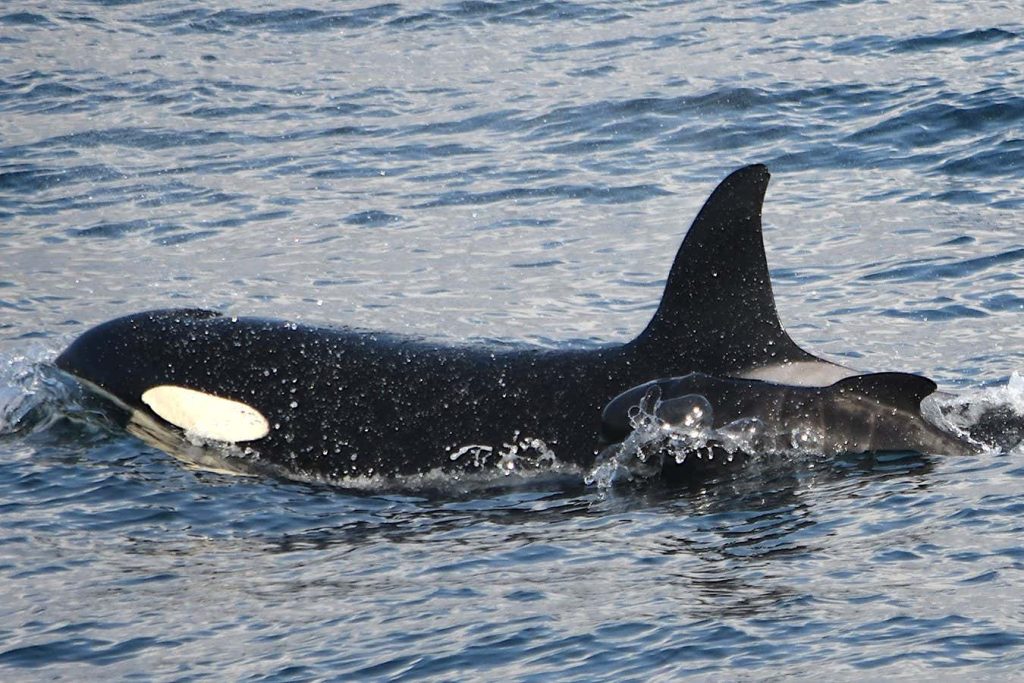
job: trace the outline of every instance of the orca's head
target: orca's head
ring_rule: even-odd
[[[206,358],[197,358],[195,347],[189,340],[196,335],[196,326],[221,315],[211,311],[182,309],[145,312],[116,319],[90,329],[75,340],[55,361],[57,367],[80,381],[87,387],[132,413],[147,413],[188,433],[204,439],[230,443],[248,442],[263,438],[271,431],[267,417],[241,397],[231,395],[234,383],[218,377],[215,372],[197,372],[196,368],[210,361]]]

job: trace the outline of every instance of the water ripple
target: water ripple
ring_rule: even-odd
[[[1021,428],[1021,242],[1024,25],[1013,3],[918,5],[840,0],[711,2],[474,0],[411,4],[234,3],[229,6],[106,0],[75,4],[43,0],[0,11],[0,231],[4,247],[0,307],[0,678],[27,678],[126,678],[454,678],[592,680],[707,678],[805,678],[825,670],[842,677],[1014,679],[1024,663]],[[555,348],[630,338],[647,322],[685,227],[723,173],[753,160],[769,163],[774,175],[765,206],[765,240],[780,315],[802,346],[861,368],[914,369],[965,392],[941,413],[962,427],[998,436],[992,452],[964,460],[903,454],[777,459],[686,487],[586,488],[577,471],[530,479],[424,480],[403,488],[340,488],[192,470],[124,434],[105,408],[47,369],[54,355],[87,326],[134,310],[181,305],[470,340],[533,341]]]
[[[940,264],[928,263],[900,266],[862,276],[860,279],[867,281],[902,280],[930,281],[937,279],[970,277],[995,267],[1005,266],[1024,258],[1024,246],[988,256],[966,259],[950,263],[944,263]]]

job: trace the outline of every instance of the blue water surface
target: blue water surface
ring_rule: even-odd
[[[56,353],[90,325],[155,306],[188,306],[465,340],[591,345],[628,339],[648,321],[683,233],[717,181],[736,166],[762,161],[774,172],[765,207],[765,240],[781,317],[794,338],[816,353],[861,369],[920,371],[952,389],[1021,409],[1024,389],[1012,373],[1024,369],[1024,23],[1017,3],[744,0],[740,2],[466,0],[462,2],[185,2],[28,0],[0,6],[0,674],[2,680],[633,680],[809,678],[1015,679],[1024,665],[1024,451],[1010,446],[962,459],[910,455],[765,459],[738,474],[680,490],[650,485],[609,490],[563,474],[408,482],[406,487],[307,484],[194,470],[116,429],[96,405],[46,370]]]

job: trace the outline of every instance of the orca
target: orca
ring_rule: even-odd
[[[891,372],[850,376],[825,387],[796,386],[756,380],[718,377],[700,373],[651,381],[625,391],[610,402],[602,413],[602,438],[609,443],[622,443],[637,427],[654,426],[654,430],[640,437],[648,440],[635,445],[656,451],[661,444],[661,471],[666,479],[679,479],[696,467],[709,468],[699,460],[705,456],[720,463],[745,459],[754,453],[805,450],[827,455],[892,452],[951,455],[976,455],[983,449],[968,438],[940,429],[923,415],[921,401],[936,392],[936,383],[919,375]]]
[[[249,459],[274,467],[288,476],[338,479],[369,475],[394,476],[471,468],[501,454],[533,452],[588,468],[599,454],[602,410],[623,391],[657,379],[699,372],[715,376],[813,386],[833,384],[857,372],[807,353],[789,337],[778,318],[762,239],[762,206],[770,175],[765,165],[755,164],[733,171],[714,190],[691,225],[671,267],[658,308],[644,330],[629,342],[584,348],[551,349],[532,346],[451,345],[427,340],[342,327],[321,327],[270,319],[226,316],[209,310],[178,309],[141,312],[103,323],[83,333],[55,360],[56,366],[124,409],[125,414],[152,424],[241,448]]]

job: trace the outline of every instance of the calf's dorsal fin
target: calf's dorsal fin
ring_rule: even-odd
[[[857,394],[894,408],[912,411],[919,410],[921,401],[936,390],[937,386],[933,381],[922,376],[909,373],[887,372],[859,375],[846,378],[834,383],[831,388],[844,393]]]

